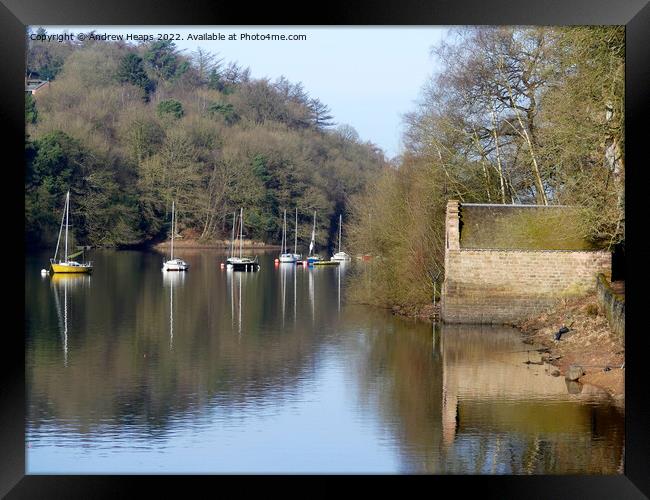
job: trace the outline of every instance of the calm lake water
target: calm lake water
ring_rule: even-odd
[[[181,250],[177,253],[191,265],[189,273],[162,273],[162,253],[134,251],[94,251],[90,257],[96,264],[92,276],[40,276],[50,254],[31,255],[26,258],[26,298],[27,474],[124,473],[381,473],[612,474],[621,472],[624,450],[624,414],[594,387],[567,384],[563,377],[551,377],[548,365],[525,364],[540,358],[514,329],[504,327],[432,325],[398,318],[383,310],[345,303],[345,293],[351,266],[308,268],[274,264],[275,253],[260,254],[261,270],[256,273],[235,273],[218,268],[224,257],[216,251]]]

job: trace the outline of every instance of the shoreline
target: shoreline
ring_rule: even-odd
[[[407,306],[401,305],[382,305],[362,300],[349,300],[348,304],[367,306],[384,310],[390,311],[392,315],[407,319],[423,321],[430,323],[434,323],[436,315],[438,314],[439,306],[432,303],[428,304]]]
[[[428,303],[423,305],[403,306],[396,305],[389,308],[393,315],[401,316],[401,317],[433,323],[439,315],[439,304]]]
[[[606,391],[616,404],[624,406],[625,350],[624,341],[613,333],[605,316],[598,306],[595,292],[579,298],[566,299],[547,311],[512,324],[521,331],[525,338],[524,343],[544,346],[546,352],[542,356],[542,360],[556,367],[559,376],[565,376],[572,365],[579,365],[583,370],[583,375],[577,379],[577,383],[595,386]],[[570,330],[559,337],[559,341],[555,339],[557,332],[565,325]]]
[[[181,249],[221,249],[228,250],[231,246],[231,241],[227,240],[214,240],[202,242],[196,239],[186,239],[184,240],[178,240],[174,241],[174,247]],[[281,245],[273,245],[258,241],[250,240],[242,240],[242,247],[246,249],[254,248],[255,249],[274,250],[281,249]],[[166,249],[170,248],[170,241],[165,241],[150,246],[154,249]],[[239,247],[239,242],[236,242],[235,247]]]
[[[618,338],[612,331],[606,318],[598,306],[596,294],[592,293],[582,297],[562,300],[554,307],[544,312],[508,325],[518,329],[522,335],[524,343],[541,347],[540,351],[541,361],[555,367],[555,376],[566,376],[571,365],[580,365],[585,373],[577,379],[577,383],[594,386],[605,391],[616,405],[625,406],[624,377],[625,349],[623,339]],[[424,305],[398,306],[386,307],[396,316],[433,323],[438,306],[432,303]],[[559,340],[555,340],[556,333],[565,325],[571,329],[561,336]]]

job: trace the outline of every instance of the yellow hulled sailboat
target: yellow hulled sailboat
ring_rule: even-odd
[[[54,257],[50,259],[50,264],[52,273],[90,273],[93,269],[92,262],[78,262],[72,259],[82,254],[84,250],[68,255],[68,240],[69,218],[69,208],[70,192],[68,191],[66,195],[66,201]],[[65,224],[65,243],[64,256],[63,260],[56,261],[63,229]]]

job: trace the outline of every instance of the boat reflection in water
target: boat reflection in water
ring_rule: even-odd
[[[341,312],[341,284],[342,276],[345,276],[346,273],[350,264],[350,260],[341,260],[339,266],[337,266],[337,299],[339,317]]]
[[[309,271],[309,277],[308,286],[309,298],[311,307],[311,311],[312,325],[315,321],[315,298],[314,283],[314,279],[315,269],[311,268]]]
[[[64,366],[67,367],[68,361],[68,293],[70,290],[71,300],[74,291],[76,290],[90,287],[91,279],[91,274],[65,274],[57,273],[51,275],[51,285],[53,292],[62,343],[64,358]]]
[[[279,298],[282,320],[281,325],[283,329],[285,326],[286,311],[289,306],[287,304],[288,300],[292,301],[292,315],[294,328],[296,326],[298,317],[298,274],[301,274],[301,284],[305,273],[309,272],[305,266],[300,265],[296,266],[287,265],[285,266],[276,266],[275,269],[279,274]],[[289,300],[286,296],[290,295]],[[312,292],[313,290],[313,281],[312,283]]]
[[[232,328],[237,330],[238,335],[241,337],[243,326],[243,304],[246,299],[245,289],[250,286],[254,290],[255,284],[258,280],[258,274],[253,272],[234,272],[237,268],[228,268],[226,271],[226,281],[228,300],[230,303]]]
[[[314,324],[316,320],[316,294],[315,290],[317,283],[319,287],[330,289],[334,287],[329,282],[336,282],[336,300],[338,317],[340,317],[343,301],[341,292],[346,274],[352,264],[348,261],[339,261],[336,266],[310,266],[304,268],[304,272],[308,272],[308,294],[310,305],[312,321]]]
[[[182,272],[162,272],[163,280],[163,286],[170,289],[169,290],[169,349],[173,350],[173,325],[174,303],[174,292],[175,288],[183,287],[186,277],[186,273]]]

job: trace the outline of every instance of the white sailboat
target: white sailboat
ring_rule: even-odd
[[[243,207],[240,211],[239,223],[240,231],[239,239],[240,243],[239,253],[239,257],[230,257],[227,263],[232,264],[233,271],[257,271],[261,267],[256,256],[253,260],[249,257],[243,257],[242,253],[243,251]]]
[[[70,255],[68,255],[69,214],[70,192],[69,190],[66,195],[66,201],[56,247],[54,257],[50,259],[51,272],[56,273],[90,273],[93,269],[92,262],[86,262],[80,263],[71,259],[83,253],[83,250]],[[60,242],[62,230],[65,224],[65,241],[64,258],[57,263],[56,260]]]
[[[321,260],[320,256],[313,253],[315,246],[315,235],[316,215],[316,211],[314,211],[314,216],[313,227],[310,244],[309,249],[309,255],[307,259],[308,263],[312,264]]]
[[[286,209],[284,212],[283,237],[282,235],[282,251],[279,257],[279,263],[295,263],[297,259],[294,254],[287,251],[286,224]]]
[[[345,252],[341,251],[342,221],[342,215],[341,213],[339,223],[339,251],[332,256],[330,260],[333,261],[347,261],[351,260],[350,255]]]
[[[172,212],[171,235],[171,245],[170,260],[163,262],[163,271],[185,271],[189,269],[189,264],[179,258],[174,258],[174,234],[176,229],[175,224],[175,205],[173,200],[172,203]]]

